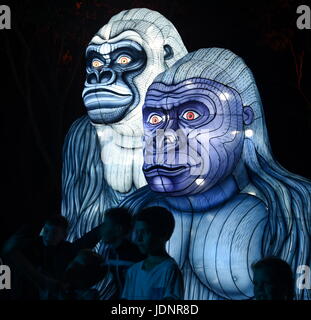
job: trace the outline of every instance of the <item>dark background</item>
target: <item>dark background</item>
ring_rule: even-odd
[[[0,30],[0,69],[1,75],[0,98],[1,122],[1,199],[0,242],[23,223],[42,223],[47,216],[54,212],[60,212],[61,190],[61,155],[64,138],[72,122],[85,113],[81,96],[84,80],[84,50],[96,31],[108,22],[109,18],[122,10],[137,7],[146,7],[160,12],[174,24],[183,39],[188,51],[214,46],[228,48],[243,58],[254,73],[263,102],[270,140],[275,157],[286,169],[311,179],[310,159],[311,97],[311,30],[297,30],[297,6],[306,1],[281,0],[241,2],[237,1],[190,1],[162,0],[110,1],[100,0],[78,1],[67,0],[63,1],[45,0],[38,1],[3,1],[12,8],[12,30]]]

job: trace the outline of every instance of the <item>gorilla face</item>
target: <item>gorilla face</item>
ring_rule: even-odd
[[[240,157],[242,150],[244,137],[243,128],[243,120],[250,122],[252,117],[252,110],[248,107],[243,107],[241,99],[237,91],[215,81],[199,78],[194,78],[183,81],[176,85],[167,85],[160,83],[153,83],[148,90],[143,108],[143,115],[145,138],[143,171],[150,187],[153,191],[166,193],[172,196],[189,195],[204,192],[225,178],[232,172]]]
[[[87,75],[85,85],[82,96],[90,119],[95,123],[112,123],[120,121],[124,115],[133,109],[137,103],[138,93],[137,89],[134,85],[133,78],[144,70],[147,59],[144,49],[136,42],[128,40],[122,40],[115,43],[105,43],[101,45],[89,45],[86,52],[86,67]]]

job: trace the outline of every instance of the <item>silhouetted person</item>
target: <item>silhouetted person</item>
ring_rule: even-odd
[[[63,288],[56,294],[54,298],[60,300],[99,300],[99,293],[96,289],[90,288],[93,286],[103,278],[107,272],[107,268],[103,266],[104,262],[103,258],[99,254],[87,249],[83,249],[78,254],[68,266],[65,271],[63,281]]]
[[[174,230],[175,222],[173,215],[167,209],[160,207],[152,207],[144,209],[135,216],[134,221],[135,242],[142,253],[147,255],[146,259],[133,265],[128,271],[126,277],[125,286],[122,295],[122,299],[133,300],[153,300],[172,299],[176,300],[183,299],[184,292],[182,275],[175,260],[168,255],[165,248],[165,244],[170,238]]]
[[[92,287],[104,277],[108,269],[104,265],[104,260],[100,255],[88,249],[85,249],[80,251],[72,261],[68,265],[58,286],[40,288],[40,300],[99,300],[99,292]],[[52,281],[51,277],[49,280]]]
[[[125,274],[128,268],[137,262],[143,260],[146,256],[142,254],[136,245],[129,240],[132,232],[132,216],[126,208],[113,208],[106,211],[104,217],[104,221],[101,227],[101,234],[103,242],[107,245],[107,248],[105,264],[108,266],[108,270],[112,273],[116,292],[108,299],[119,299],[123,289],[125,280]]]
[[[293,277],[291,269],[289,265],[284,261],[276,257],[267,257],[253,264],[252,267],[254,274],[253,280],[254,288],[254,294],[256,300],[293,300],[294,293],[293,282]]]
[[[47,220],[39,236],[33,231],[31,226],[25,226],[7,240],[2,251],[9,264],[14,269],[13,286],[13,298],[18,299],[38,299],[38,289],[41,292],[49,288],[55,289],[59,284],[60,279],[62,279],[64,272],[68,265],[74,258],[81,249],[92,249],[101,239],[102,226],[97,227],[79,239],[71,243],[65,240],[67,234],[68,224],[66,218],[56,215]],[[33,290],[35,284],[37,289]]]

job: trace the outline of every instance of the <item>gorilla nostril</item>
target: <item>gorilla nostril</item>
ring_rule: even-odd
[[[93,73],[87,76],[87,83],[90,84],[94,84],[98,83],[97,78],[95,73]]]
[[[102,71],[100,75],[100,81],[101,83],[105,83],[110,82],[113,77],[113,75],[112,71],[106,70],[107,71]]]

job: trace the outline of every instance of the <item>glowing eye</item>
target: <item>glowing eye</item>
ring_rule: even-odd
[[[186,111],[183,115],[182,117],[187,120],[191,121],[197,119],[199,116],[199,114],[194,111]]]
[[[101,67],[102,65],[103,67],[103,63],[101,61],[97,60],[93,60],[92,63],[92,67],[97,68]]]
[[[117,63],[124,65],[125,65],[131,62],[131,58],[127,56],[122,56],[118,58]]]
[[[161,121],[162,123],[162,117],[158,115],[152,115],[149,120],[149,124],[150,123],[154,125],[159,124]]]

